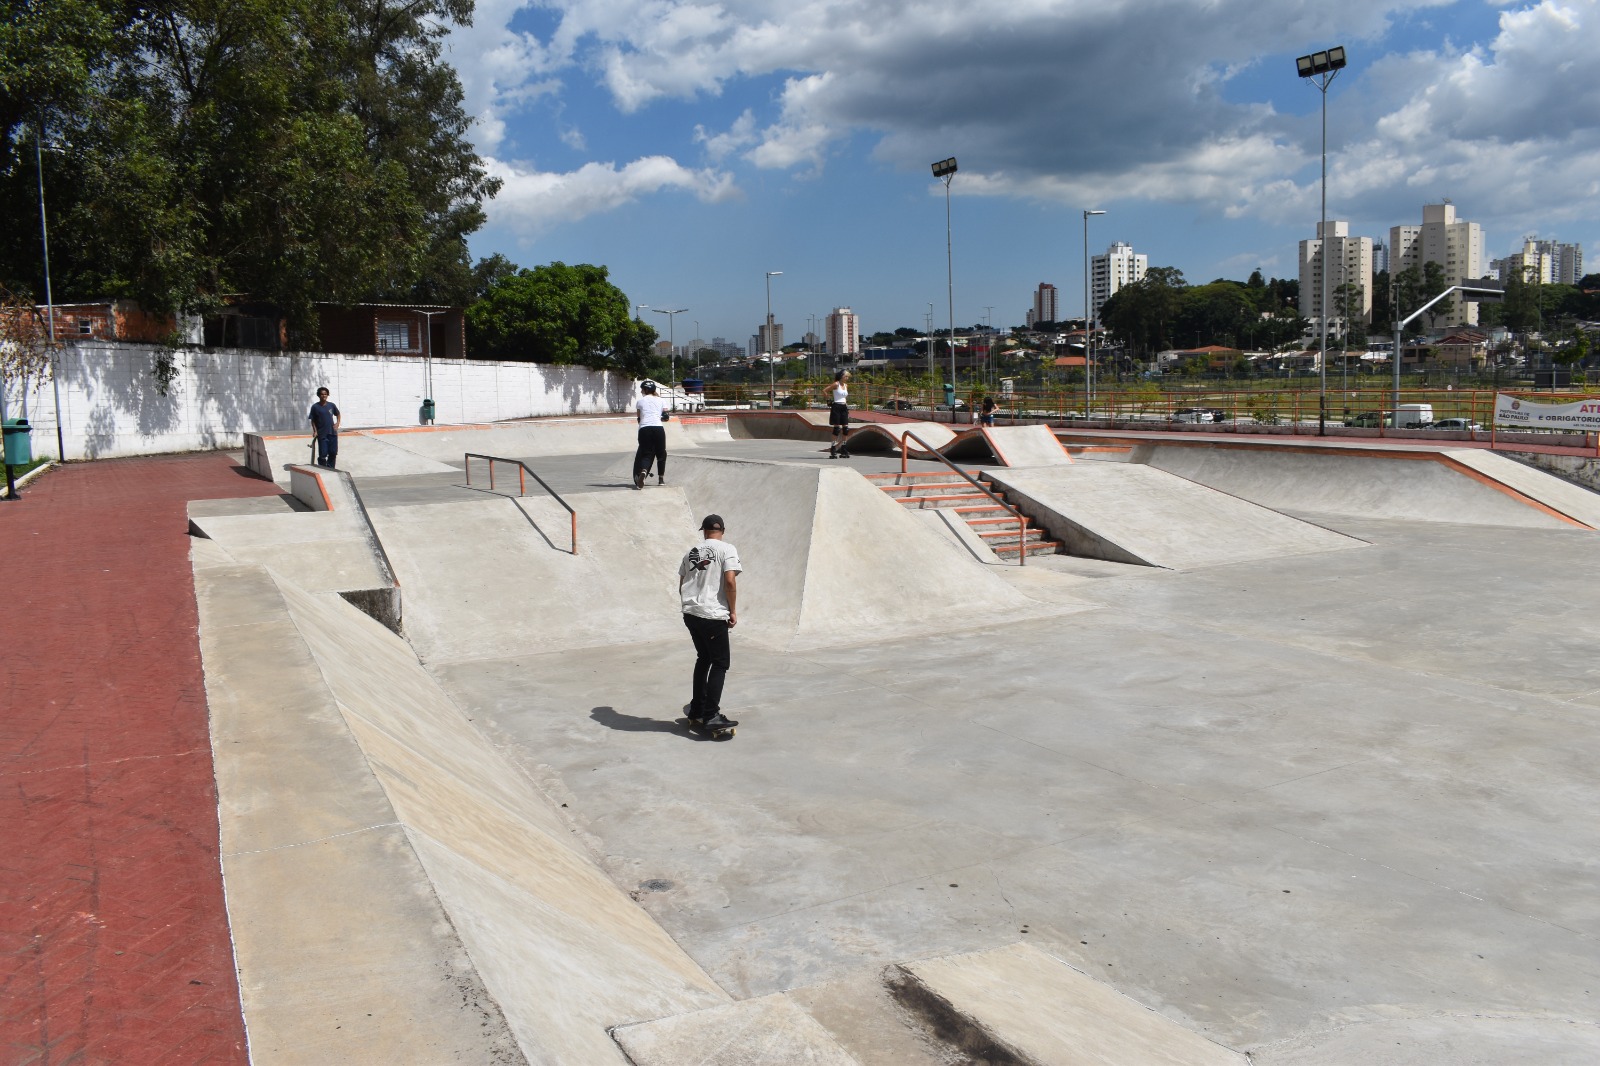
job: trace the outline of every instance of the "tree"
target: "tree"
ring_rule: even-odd
[[[1186,286],[1181,270],[1171,267],[1151,267],[1140,281],[1123,287],[1106,302],[1101,311],[1100,320],[1131,352],[1145,358],[1171,345],[1170,340],[1181,293]]]
[[[450,23],[470,20],[471,0],[164,0],[131,6],[106,0],[12,0],[12,24],[0,36],[0,106],[5,162],[0,177],[0,280],[38,291],[35,171],[18,147],[37,125],[61,150],[44,153],[58,291],[70,297],[134,297],[151,311],[208,310],[231,292],[278,304],[302,337],[314,332],[314,303],[410,298],[469,300],[473,285],[464,237],[483,223],[482,201],[498,189],[471,148],[459,81],[439,56]]]
[[[470,351],[476,356],[561,364],[580,364],[596,369],[617,369],[636,374],[647,372],[654,362],[653,346],[659,335],[653,327],[631,317],[628,297],[608,281],[608,268],[586,264],[568,265],[557,262],[508,275],[494,282],[485,296],[466,309]]]

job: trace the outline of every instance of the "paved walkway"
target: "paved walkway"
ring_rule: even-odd
[[[25,488],[21,502],[0,502],[0,556],[8,566],[0,615],[0,977],[0,1062],[22,1066],[71,1063],[245,1063],[245,1040],[221,887],[215,791],[184,513],[186,500],[277,493],[221,455],[206,455],[71,464],[48,473]]]

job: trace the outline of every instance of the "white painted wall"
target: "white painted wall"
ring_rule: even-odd
[[[306,416],[318,387],[327,385],[347,428],[419,424],[424,381],[422,357],[270,352],[228,349],[181,349],[175,354],[180,372],[165,397],[159,393],[150,372],[156,348],[146,345],[96,341],[68,343],[60,359],[61,420],[68,460],[242,447],[246,432],[310,431]],[[530,416],[622,412],[638,393],[631,377],[577,367],[436,358],[432,360],[433,395],[438,423],[486,422]],[[5,382],[6,416],[30,419],[34,454],[55,456],[58,449],[52,383],[46,382]]]

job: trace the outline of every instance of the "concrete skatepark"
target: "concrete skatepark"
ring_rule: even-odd
[[[1598,1060],[1595,876],[1599,677],[1592,658],[1600,496],[1483,449],[1106,437],[970,431],[910,422],[860,428],[849,461],[830,461],[814,417],[674,419],[666,485],[631,490],[632,422],[605,418],[345,434],[339,473],[304,468],[305,435],[251,439],[248,464],[281,483],[282,496],[192,505],[193,557],[220,798],[224,876],[252,1058],[260,1062],[816,1063],[1586,1063]],[[678,727],[691,657],[671,577],[705,512],[721,512],[746,564],[726,705],[743,724],[734,742],[704,742]],[[959,462],[1063,548],[1017,563],[967,526],[935,451]],[[525,461],[578,511],[575,552],[568,514],[507,464],[464,466],[465,452]],[[899,471],[904,430],[922,438]]]

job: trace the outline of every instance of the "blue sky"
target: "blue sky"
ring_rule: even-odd
[[[480,0],[473,26],[452,31],[449,57],[462,76],[478,149],[506,185],[472,244],[476,256],[499,251],[525,267],[555,260],[603,264],[633,303],[690,309],[677,318],[677,341],[718,336],[743,344],[765,314],[765,272],[773,269],[773,310],[792,340],[836,305],[854,307],[867,331],[921,324],[931,302],[937,324],[947,321],[944,194],[928,164],[954,154],[961,165],[951,190],[956,324],[1019,325],[1040,280],[1060,286],[1068,313],[1082,305],[1083,208],[1109,212],[1090,221],[1090,254],[1119,239],[1197,283],[1250,273],[1294,277],[1297,241],[1312,234],[1318,214],[1319,93],[1294,75],[1295,55],[1344,43],[1351,61],[1329,89],[1329,217],[1350,220],[1352,232],[1383,238],[1391,225],[1420,222],[1422,204],[1451,198],[1460,216],[1484,225],[1491,257],[1507,255],[1526,233],[1581,243],[1600,271],[1600,84],[1593,58],[1600,35],[1600,0],[1534,3],[1260,0],[721,0]]]

